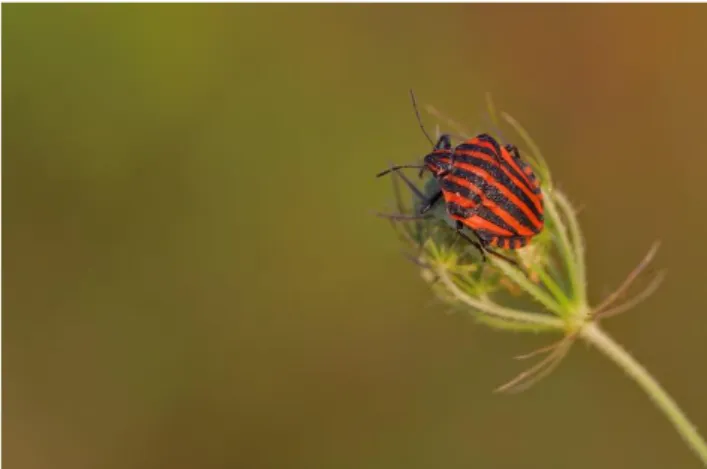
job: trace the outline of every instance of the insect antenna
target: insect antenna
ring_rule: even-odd
[[[399,172],[396,176],[400,177],[407,186],[420,202],[424,202],[427,201],[427,197],[423,194],[421,190],[412,183],[404,174]]]
[[[407,168],[424,168],[424,165],[396,165],[398,166],[393,166],[388,169],[377,174],[376,177],[380,177],[387,174],[400,169]]]
[[[402,221],[416,221],[428,219],[432,218],[431,216],[421,215],[394,214],[390,214],[378,212],[375,212],[375,215],[381,218],[386,218],[391,220]]]
[[[428,140],[432,146],[434,146],[434,142],[426,131],[422,122],[421,118],[414,93],[412,89],[410,89],[410,94],[413,106],[419,126],[425,136]]]

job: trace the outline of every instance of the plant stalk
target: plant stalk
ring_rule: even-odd
[[[677,404],[663,388],[655,378],[621,346],[599,327],[597,323],[593,322],[587,324],[581,329],[580,336],[587,342],[595,346],[620,367],[627,374],[634,379],[672,423],[680,435],[699,458],[705,467],[707,467],[707,444]]]

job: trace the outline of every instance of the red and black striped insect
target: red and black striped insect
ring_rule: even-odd
[[[524,246],[544,228],[544,209],[543,196],[538,180],[529,165],[522,160],[516,147],[510,144],[502,146],[489,134],[481,134],[452,147],[450,135],[440,136],[431,153],[425,156],[423,165],[399,165],[379,173],[378,177],[403,168],[420,168],[420,175],[428,169],[439,183],[441,190],[429,198],[419,210],[422,216],[443,198],[449,216],[455,221],[458,234],[474,245],[483,255],[488,252],[515,264],[515,262],[496,252],[489,250],[488,246],[506,249],[517,249]],[[432,142],[422,124],[414,97],[411,90],[413,103],[420,127],[427,138]],[[479,241],[475,241],[461,231],[465,226],[475,234]]]

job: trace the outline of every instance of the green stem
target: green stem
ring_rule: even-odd
[[[574,288],[577,304],[582,305],[586,304],[586,280],[585,276],[586,270],[585,266],[584,245],[578,221],[573,208],[569,201],[563,193],[559,191],[555,191],[554,195],[556,196],[557,201],[562,207],[565,213],[569,226],[569,231],[572,237],[572,244],[576,253],[574,254],[576,274],[573,279],[575,283]]]
[[[545,203],[545,207],[548,217],[553,221],[556,238],[559,241],[560,255],[566,266],[566,271],[570,279],[571,296],[577,298],[585,296],[583,291],[586,287],[580,278],[580,268],[583,268],[583,259],[576,258],[563,217],[560,215],[556,201],[559,202],[559,191],[553,189],[549,194]],[[565,218],[574,219],[574,213],[570,211],[564,214]],[[586,304],[575,301],[577,305]]]
[[[643,366],[639,363],[622,347],[609,336],[595,323],[589,323],[582,328],[580,334],[583,339],[596,347],[623,369],[625,373],[634,379],[673,424],[677,431],[699,458],[707,468],[707,444],[698,432],[696,428],[688,419],[677,404]]]

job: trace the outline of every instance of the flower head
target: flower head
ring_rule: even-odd
[[[545,352],[546,358],[499,389],[520,391],[551,371],[568,351],[582,327],[601,318],[622,312],[648,296],[663,279],[659,274],[642,293],[620,305],[615,305],[639,274],[653,258],[657,249],[656,244],[619,289],[594,309],[588,304],[584,244],[576,211],[566,196],[553,184],[550,169],[535,143],[521,125],[506,113],[501,113],[504,122],[512,128],[520,139],[519,146],[522,159],[531,165],[540,182],[545,208],[545,227],[529,244],[508,254],[518,265],[490,255],[484,263],[478,250],[455,231],[455,222],[449,216],[444,203],[437,204],[424,216],[418,215],[421,203],[439,190],[438,181],[431,177],[419,188],[405,174],[394,172],[392,178],[397,214],[387,215],[399,236],[407,245],[409,256],[421,270],[422,275],[440,299],[452,307],[470,312],[479,321],[497,329],[520,331],[560,331],[564,336],[558,343],[519,358],[527,358]],[[536,306],[531,310],[520,309],[508,305],[508,293],[527,298]],[[471,137],[461,127],[432,108],[428,108],[431,114],[444,120],[465,139]],[[495,126],[500,122],[489,96],[489,114]],[[474,232],[465,228],[465,234],[473,239]]]

